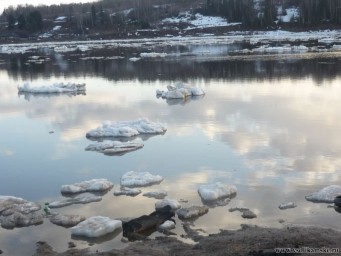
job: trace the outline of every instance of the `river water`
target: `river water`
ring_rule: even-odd
[[[48,52],[2,55],[0,61],[0,195],[10,195],[41,203],[62,199],[60,189],[61,185],[97,178],[106,178],[115,184],[114,190],[119,187],[120,177],[128,171],[146,171],[163,176],[165,180],[159,185],[142,188],[143,192],[162,189],[168,192],[168,198],[188,200],[183,206],[202,205],[197,189],[199,185],[218,181],[237,186],[237,196],[226,206],[210,208],[209,213],[194,221],[194,227],[203,229],[207,234],[217,232],[221,229],[238,229],[242,223],[271,227],[281,227],[280,218],[287,224],[317,225],[341,230],[340,214],[326,204],[313,203],[305,200],[305,196],[326,186],[341,183],[341,82],[341,56],[330,54],[311,54],[230,58],[188,56],[146,59],[135,62],[130,61],[126,58],[94,58],[83,53],[74,54],[70,53],[52,55]],[[0,249],[7,255],[32,255],[37,241],[46,241],[59,252],[68,249],[68,242],[73,241],[79,249],[90,246],[94,250],[106,250],[127,246],[121,241],[122,233],[118,233],[101,240],[89,241],[71,238],[71,230],[51,224],[47,218],[42,225],[7,230],[0,227]],[[104,120],[120,121],[137,119],[145,117],[152,121],[166,123],[168,131],[164,134],[145,139],[142,149],[120,156],[110,156],[84,150],[92,142],[85,137],[86,132],[96,127]],[[61,213],[83,214],[87,217],[98,215],[114,218],[132,218],[153,212],[156,200],[139,195],[135,197],[113,196],[113,190],[107,193],[100,202],[57,209]],[[67,81],[86,84],[86,95],[18,95],[17,86],[25,82],[40,85]],[[168,101],[156,97],[155,91],[177,81],[202,87],[207,92],[204,97],[184,100]],[[228,212],[231,207],[247,207],[257,214],[257,218],[249,220],[242,218],[240,212]],[[278,210],[279,204],[291,201],[297,204],[296,209]],[[177,219],[175,232],[179,238],[184,232],[181,221]],[[102,51],[100,55],[107,56],[108,52]],[[40,63],[34,56],[40,56]]]

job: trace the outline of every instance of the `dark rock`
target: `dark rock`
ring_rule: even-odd
[[[144,215],[126,222],[122,224],[123,230],[123,236],[127,238],[132,241],[137,240],[142,240],[144,239],[155,231],[156,231],[157,227],[166,221],[171,220],[175,222],[172,218],[175,214],[171,209],[169,205],[157,210],[148,215]]]
[[[68,248],[75,248],[76,246],[77,245],[73,242],[71,241],[69,242],[68,243]]]
[[[341,207],[341,194],[340,196],[336,196],[334,200],[334,202],[335,206],[340,207]]]

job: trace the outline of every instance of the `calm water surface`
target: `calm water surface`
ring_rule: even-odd
[[[204,229],[208,233],[218,232],[220,228],[239,229],[241,222],[271,227],[282,227],[278,219],[284,219],[285,223],[310,224],[341,229],[340,214],[323,204],[315,204],[305,200],[305,196],[328,185],[341,183],[340,171],[341,167],[341,107],[340,58],[320,55],[307,58],[287,57],[283,60],[262,59],[207,60],[191,58],[156,60],[146,60],[131,62],[126,59],[96,60],[76,60],[80,56],[66,55],[51,56],[42,63],[29,62],[30,53],[17,56],[0,56],[0,195],[10,195],[42,203],[62,199],[60,192],[61,185],[97,178],[107,178],[115,184],[114,189],[118,189],[121,175],[129,171],[146,171],[164,176],[165,180],[159,185],[142,189],[143,192],[163,189],[168,191],[168,198],[189,200],[182,205],[202,204],[197,192],[198,185],[218,181],[237,186],[238,194],[227,206],[211,208],[208,214],[195,221],[195,227]],[[83,150],[93,142],[85,138],[86,132],[96,127],[104,120],[120,121],[141,118],[166,123],[168,130],[164,135],[150,137],[144,141],[144,148],[121,156],[109,156]],[[7,255],[31,255],[35,248],[35,243],[40,240],[48,241],[57,251],[66,251],[69,241],[74,241],[78,248],[88,247],[88,241],[72,239],[68,229],[53,225],[46,219],[42,225],[8,230],[0,228],[0,249]],[[136,197],[114,196],[112,190],[106,194],[101,202],[60,208],[59,212],[89,216],[101,215],[113,218],[134,217],[153,212],[155,200],[140,195]],[[27,81],[38,85],[69,81],[87,84],[86,95],[18,95],[17,85]],[[184,101],[167,101],[155,97],[155,89],[165,89],[167,85],[177,80],[202,87],[207,91],[205,97]],[[95,242],[91,248],[105,250],[125,247],[121,241],[122,232]],[[240,218],[240,213],[227,211],[232,207],[248,207],[258,215],[257,219],[248,220]],[[280,203],[294,201],[299,207],[283,211],[277,209]],[[178,236],[184,233],[181,223],[178,219],[176,231]]]

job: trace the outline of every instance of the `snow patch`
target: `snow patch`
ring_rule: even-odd
[[[177,17],[167,18],[163,20],[162,21],[163,24],[168,24],[166,23],[173,24],[187,23],[191,26],[187,29],[191,29],[191,27],[201,28],[214,27],[233,25],[239,24],[241,23],[228,23],[227,20],[221,17],[209,16],[204,16],[198,13],[194,14],[193,16],[190,12],[186,12],[186,13],[181,14]]]

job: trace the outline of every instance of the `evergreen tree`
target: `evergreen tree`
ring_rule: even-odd
[[[43,22],[41,13],[37,10],[33,11],[32,11],[28,14],[27,21],[27,28],[30,30],[34,31],[41,30],[43,27]]]
[[[20,14],[18,18],[18,29],[22,30],[26,28],[26,20],[23,14]]]
[[[97,18],[96,9],[94,5],[92,5],[91,8],[91,15],[92,25],[95,26],[96,26],[96,22]]]
[[[9,30],[13,30],[14,29],[16,20],[13,14],[9,14],[7,17],[8,27]]]

